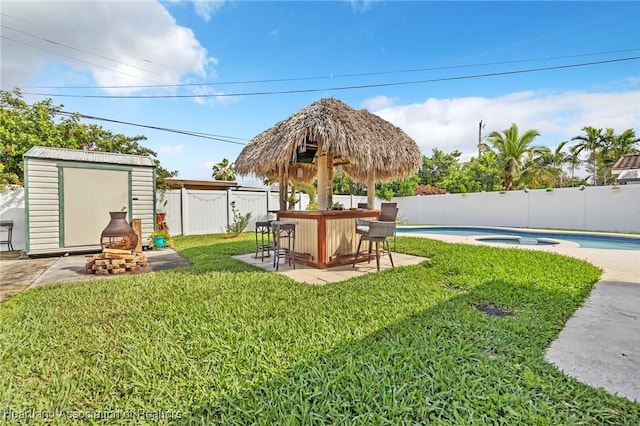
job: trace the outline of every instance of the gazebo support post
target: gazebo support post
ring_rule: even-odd
[[[327,153],[327,165],[326,169],[327,183],[327,206],[329,209],[333,207],[332,194],[333,196],[333,178],[334,154],[334,152]]]
[[[279,210],[284,211],[282,210],[287,210],[287,199],[288,179],[286,171],[282,167],[279,171]]]
[[[368,177],[367,186],[367,205],[369,209],[373,209],[375,204],[375,175],[374,171],[371,171]]]
[[[328,209],[328,198],[327,191],[328,187],[327,176],[327,155],[318,155],[317,166],[318,190],[318,210],[322,211]],[[320,151],[320,145],[317,150]]]

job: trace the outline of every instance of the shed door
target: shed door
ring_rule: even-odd
[[[109,211],[121,211],[123,207],[128,210],[129,204],[129,171],[111,170],[72,168],[65,167],[63,171],[64,233],[64,247],[99,245],[101,232],[108,224],[110,220]]]

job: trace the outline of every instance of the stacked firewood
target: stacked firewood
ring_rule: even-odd
[[[115,274],[121,274],[127,272],[140,272],[142,268],[148,267],[148,261],[146,255],[139,253],[134,253],[130,250],[105,248],[101,253],[91,256],[87,259],[86,268],[87,273],[100,275]]]

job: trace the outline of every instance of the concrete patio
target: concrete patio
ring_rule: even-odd
[[[342,281],[377,271],[375,257],[369,262],[358,262],[354,269],[351,264],[322,269],[312,267],[296,262],[295,269],[291,266],[281,263],[277,272],[299,282],[316,285],[322,285]],[[256,258],[254,253],[244,255],[234,256],[234,258],[271,272],[276,272],[272,257],[265,257],[264,259]],[[415,265],[427,260],[426,258],[399,253],[392,253],[392,255],[395,267]],[[391,268],[391,264],[389,260],[388,256],[381,256],[380,263],[380,270],[383,271]]]

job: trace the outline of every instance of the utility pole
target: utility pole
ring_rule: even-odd
[[[482,120],[479,121],[478,140],[478,158],[480,158],[481,154],[482,132],[482,130],[486,125],[487,124],[482,121],[484,120]]]

